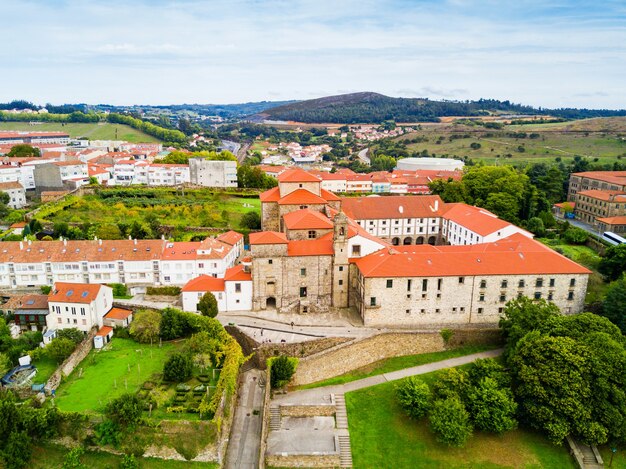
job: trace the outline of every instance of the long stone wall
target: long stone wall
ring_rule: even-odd
[[[93,339],[97,331],[94,327],[84,340],[77,347],[74,351],[57,369],[48,380],[45,387],[46,393],[50,393],[54,389],[56,389],[59,385],[63,376],[68,376],[75,368],[87,355],[93,347]]]
[[[259,468],[265,468],[265,461],[267,446],[267,437],[269,432],[270,414],[271,384],[270,386],[270,369],[266,368],[264,372],[265,385],[262,412],[262,418],[261,441],[259,451]]]

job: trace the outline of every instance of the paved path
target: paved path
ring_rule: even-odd
[[[499,356],[503,351],[503,349],[497,349],[453,358],[395,371],[362,379],[339,385],[334,385],[311,389],[292,392],[282,395],[276,395],[272,403],[279,404],[295,403],[310,404],[324,402],[325,397],[331,394],[342,394],[380,384],[401,379],[410,376],[423,374],[447,368],[454,367],[473,362],[475,360],[481,358],[493,358]]]
[[[259,381],[264,374],[260,370],[252,369],[244,373],[243,383],[239,391],[239,396],[230,435],[225,464],[225,469],[258,469],[262,422],[263,392],[264,388],[259,385]],[[259,411],[255,416],[255,410]]]

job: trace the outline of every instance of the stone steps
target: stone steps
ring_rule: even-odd
[[[275,431],[281,429],[281,417],[280,408],[277,406],[274,406],[270,407],[270,426],[269,424],[270,429]]]
[[[340,460],[340,467],[351,468],[352,466],[352,459],[350,443],[350,439],[349,435],[340,435],[338,438],[339,442]]]
[[[339,429],[348,429],[348,423],[347,412],[345,404],[345,399],[343,394],[335,394],[336,412],[336,427]]]

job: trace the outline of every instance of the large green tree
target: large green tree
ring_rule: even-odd
[[[620,244],[622,245],[613,246],[607,249],[605,255],[602,259],[599,265],[599,271],[604,275],[611,280],[617,280],[626,270],[626,244]]]
[[[609,289],[603,302],[601,314],[619,327],[623,334],[626,334],[626,279],[621,279],[613,284]]]
[[[200,313],[204,316],[212,317],[213,318],[217,316],[218,312],[218,305],[217,300],[212,292],[206,292],[202,297],[198,303],[197,308]]]
[[[432,396],[428,385],[416,376],[412,376],[403,380],[396,387],[396,395],[399,402],[409,417],[416,419],[423,417],[428,411],[430,407]]]
[[[428,417],[429,417],[430,426],[438,441],[447,445],[452,446],[459,447],[463,446],[472,434],[473,430],[470,419],[470,416],[460,398],[456,397],[448,397],[450,398],[434,401]]]
[[[40,157],[41,153],[39,149],[27,144],[18,144],[13,146],[7,154],[8,157]]]

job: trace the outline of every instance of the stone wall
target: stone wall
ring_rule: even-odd
[[[276,467],[308,467],[306,468],[320,467],[331,468],[340,466],[340,457],[338,452],[334,453],[322,453],[300,454],[289,454],[285,453],[281,454],[271,454],[267,456],[266,461],[267,466]]]
[[[265,461],[267,446],[267,437],[269,432],[270,414],[270,400],[271,396],[270,375],[270,371],[267,367],[264,372],[265,387],[262,410],[262,416],[261,439],[259,451],[259,468],[265,468]]]
[[[93,339],[97,331],[94,327],[84,340],[77,347],[74,351],[57,369],[48,380],[45,387],[46,394],[50,392],[54,389],[58,388],[59,385],[63,376],[68,376],[75,368],[87,355],[93,347]]]
[[[355,339],[340,337],[328,337],[297,343],[265,343],[261,344],[250,337],[235,326],[225,326],[225,328],[238,342],[241,346],[245,356],[254,354],[251,359],[252,363],[256,368],[265,369],[267,359],[274,356],[285,355],[300,358],[315,354],[341,344]]]
[[[328,416],[334,416],[336,413],[336,404],[305,405],[289,404],[282,404],[280,407],[280,411],[281,417],[305,417]]]
[[[347,343],[305,358],[301,358],[291,384],[296,385],[302,385],[316,382],[344,374],[348,372],[387,358],[398,356],[441,351],[445,349],[443,340],[438,332],[417,332],[411,333],[395,332],[393,333],[384,333]]]

